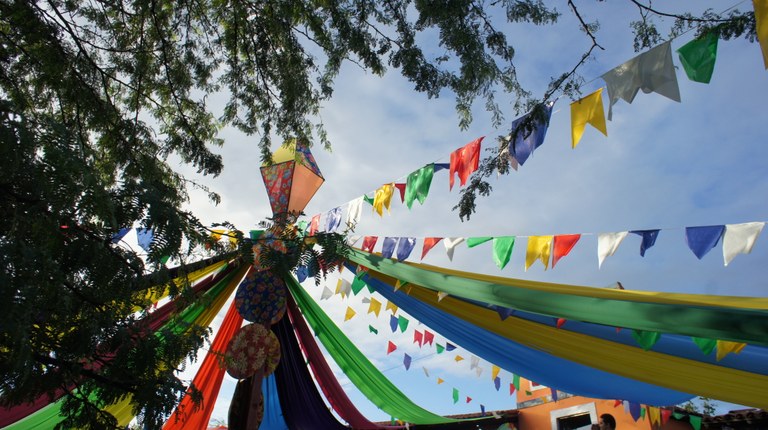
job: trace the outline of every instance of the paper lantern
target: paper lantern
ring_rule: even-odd
[[[307,145],[294,139],[288,145],[284,145],[272,155],[273,164],[261,166],[261,172],[268,195],[273,214],[276,219],[294,217],[304,209],[324,181],[321,173]]]
[[[227,373],[235,379],[245,379],[263,371],[263,376],[267,376],[275,370],[280,359],[280,344],[275,334],[262,325],[253,323],[243,326],[234,335],[227,347],[224,359]]]
[[[251,271],[238,287],[235,297],[235,306],[242,317],[248,321],[269,326],[278,322],[285,315],[287,290],[285,282],[271,271]]]

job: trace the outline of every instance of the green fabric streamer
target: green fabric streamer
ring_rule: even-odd
[[[468,248],[472,248],[481,244],[489,241],[493,239],[493,237],[470,237],[466,239],[466,243],[468,247]]]
[[[550,316],[619,327],[733,341],[757,345],[768,346],[768,312],[762,309],[746,307],[725,307],[673,301],[666,302],[646,296],[634,296],[628,291],[621,291],[623,299],[599,297],[601,289],[567,285],[569,293],[562,293],[564,285],[476,275],[435,268],[425,265],[405,264],[352,248],[347,259],[357,264],[371,268],[388,276],[454,296]]]
[[[409,321],[408,319],[402,316],[398,316],[398,325],[402,333],[404,333],[408,327]]]
[[[677,50],[681,62],[689,79],[696,82],[705,83],[709,83],[712,76],[716,60],[718,40],[718,36],[714,33],[709,33],[702,37],[691,41]]]
[[[700,338],[696,337],[692,337],[693,342],[699,347],[703,354],[707,355],[711,354],[714,350],[717,344],[717,340],[713,339]]]
[[[505,236],[503,237],[498,237],[493,239],[493,257],[495,263],[499,269],[503,269],[509,261],[515,241],[515,236]]]
[[[455,388],[453,388],[453,403],[455,404],[458,402],[459,398],[459,390]]]
[[[434,164],[429,164],[408,175],[404,199],[408,208],[411,209],[414,200],[418,200],[422,204],[423,204],[429,192],[434,172]]]
[[[436,348],[437,354],[440,354],[444,352],[445,348],[443,345],[437,344],[436,343]]]
[[[632,335],[636,342],[645,350],[649,350],[657,343],[660,338],[660,332],[655,332],[639,330],[633,330]]]
[[[291,293],[307,321],[330,355],[359,390],[378,407],[386,413],[405,421],[415,424],[432,424],[454,422],[459,420],[439,416],[422,408],[415,404],[390,381],[368,359],[343,333],[330,319],[319,306],[304,290],[291,275],[286,274],[284,278]]]

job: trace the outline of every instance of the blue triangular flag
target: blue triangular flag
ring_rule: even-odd
[[[482,404],[480,404],[481,414],[481,416],[485,416],[485,406]]]
[[[542,145],[547,132],[548,124],[552,109],[552,104],[547,103],[544,108],[545,109],[546,121],[542,121],[532,124],[532,129],[526,130],[522,127],[518,128],[519,125],[528,118],[530,114],[526,114],[512,122],[511,129],[518,132],[512,137],[509,143],[509,152],[517,161],[522,166],[536,148]]]
[[[154,237],[152,229],[138,228],[136,230],[138,244],[142,249],[148,253],[150,252],[150,247]]]
[[[629,411],[635,422],[639,419],[640,419],[641,413],[641,407],[640,403],[633,402],[629,402]]]
[[[725,229],[725,225],[717,225],[713,226],[686,227],[686,241],[688,246],[699,259],[702,259],[710,250],[716,246]]]
[[[642,237],[640,248],[640,255],[644,257],[645,251],[650,248],[654,245],[659,233],[659,228],[654,230],[638,230],[630,231],[631,233],[639,235]]]
[[[398,242],[397,251],[397,258],[399,261],[403,261],[407,259],[411,253],[416,243],[416,239],[412,237],[401,237]]]
[[[296,275],[297,279],[300,283],[307,279],[308,275],[308,270],[306,266],[302,265],[296,267]]]
[[[496,305],[490,305],[489,308],[496,311],[499,315],[502,321],[503,321],[514,313],[514,310],[510,308],[505,307]]]
[[[438,172],[438,171],[446,169],[450,169],[450,164],[448,163],[434,163],[434,172]]]
[[[333,232],[339,227],[341,219],[341,213],[342,211],[340,207],[336,207],[327,213],[326,226],[326,232]]]
[[[397,241],[397,238],[393,237],[385,237],[382,245],[382,249],[381,253],[384,258],[391,258],[394,252]]]
[[[398,326],[398,318],[393,315],[390,315],[390,326],[391,330],[393,333],[397,330]]]
[[[446,344],[446,349],[447,351],[451,351],[457,348],[456,347],[456,346],[448,342]]]
[[[130,230],[130,228],[121,228],[117,233],[112,236],[111,243],[114,244],[118,243]]]
[[[406,369],[407,370],[409,370],[411,363],[412,360],[410,356],[406,353],[405,355],[404,353],[404,358],[403,362]]]
[[[496,376],[498,377],[494,378],[494,384],[497,391],[501,390],[500,389],[500,385],[501,381],[500,377]]]

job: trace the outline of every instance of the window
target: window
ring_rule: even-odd
[[[558,418],[557,419],[557,430],[590,430],[593,423],[591,418],[588,413],[587,413]]]
[[[592,424],[598,422],[598,418],[594,402],[589,403],[576,406],[550,411],[551,427],[552,430],[590,430]]]

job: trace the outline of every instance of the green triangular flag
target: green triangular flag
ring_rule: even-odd
[[[646,351],[652,348],[659,339],[660,337],[660,333],[651,331],[639,330],[633,330],[632,334],[637,343]]]
[[[357,275],[359,276],[355,276],[351,285],[351,288],[355,296],[356,295],[366,286],[366,284],[361,278],[361,276]]]
[[[371,205],[373,205],[374,199],[373,197],[370,197],[366,195],[363,196],[364,201],[370,204]]]
[[[718,37],[713,31],[698,39],[694,39],[677,50],[681,62],[689,79],[696,82],[705,83],[709,83],[713,74],[716,58],[718,41]]]
[[[443,345],[437,344],[436,343],[436,348],[437,354],[442,354],[440,353],[444,352],[445,348]]]
[[[378,334],[378,330],[371,325],[369,325],[369,331],[375,334]]]
[[[414,200],[417,199],[422,204],[423,204],[428,194],[433,176],[434,170],[434,164],[429,164],[408,175],[404,199],[408,208],[411,209]]]
[[[520,388],[520,376],[516,374],[514,374],[513,377],[513,385],[515,386],[516,390],[519,390]]]
[[[483,243],[490,241],[494,237],[470,237],[466,239],[466,241],[468,248],[472,248]]]
[[[689,421],[692,426],[695,430],[701,430],[702,418],[701,416],[691,415],[689,417],[690,421]]]
[[[251,240],[258,240],[258,239],[264,232],[264,230],[250,230],[249,233]],[[301,223],[304,222],[306,225],[306,221],[301,221],[299,223],[299,227],[301,230]]]
[[[717,344],[717,340],[704,338],[692,337],[692,339],[695,343],[705,355],[711,354],[714,350]]]
[[[503,237],[498,237],[493,239],[493,256],[495,264],[502,270],[510,260],[511,254],[515,241],[515,236],[505,236]]]
[[[170,257],[170,255],[166,255],[168,256],[163,256],[160,261],[163,265],[167,263],[169,261]]]
[[[645,419],[646,413],[646,409],[643,405],[643,407],[641,407],[640,414],[641,419]]]
[[[405,332],[407,328],[409,321],[408,319],[402,316],[398,316],[398,324],[400,328],[401,332]]]
[[[459,398],[459,393],[458,389],[454,388],[453,389],[453,400],[454,404],[458,402]]]

